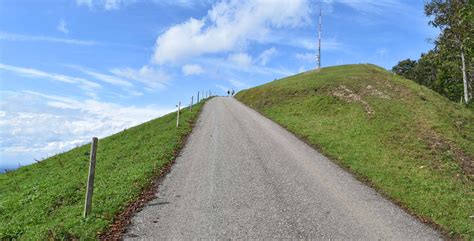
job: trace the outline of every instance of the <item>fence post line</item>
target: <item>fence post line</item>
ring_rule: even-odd
[[[180,104],[182,103],[178,102],[178,106],[177,117],[176,127],[180,126],[179,125],[180,111]]]
[[[93,194],[94,178],[95,173],[96,155],[97,147],[98,143],[98,139],[97,137],[93,137],[92,139],[90,157],[90,163],[88,176],[86,194],[84,210],[83,217],[85,218],[90,214],[91,210],[92,198]]]
[[[193,95],[191,98],[191,102],[189,110],[191,111],[189,112],[192,112],[193,100]]]

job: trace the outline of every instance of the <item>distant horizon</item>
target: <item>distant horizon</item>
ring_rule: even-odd
[[[31,165],[44,160],[48,158],[62,153],[67,152],[77,147],[88,144],[91,141],[84,141],[83,143],[71,148],[63,150],[58,150],[58,153],[54,153],[47,156],[40,157],[38,158],[34,157],[33,159],[29,160],[25,160],[19,159],[16,163],[13,159],[9,162],[0,162],[0,172],[1,175],[7,171],[13,171],[21,167]],[[171,111],[163,114],[159,116],[153,117],[153,118],[137,124],[138,125],[142,124],[151,120],[171,113],[176,110]],[[368,64],[373,64],[371,63],[347,63],[342,65],[347,65]],[[118,131],[101,138],[105,138],[109,136],[117,133],[123,131],[122,129]],[[323,66],[322,69],[330,67],[335,67],[341,65],[333,65],[329,66]],[[296,73],[294,75],[301,73],[317,69],[315,68],[309,69],[302,72]],[[220,96],[225,96],[225,91],[222,90],[222,95]],[[184,108],[190,105],[183,104]],[[274,80],[267,80],[269,81],[261,84],[264,84]],[[3,156],[0,156],[0,161],[3,159]],[[130,126],[125,128],[126,129],[134,126]],[[285,76],[281,78],[288,77],[289,76]]]
[[[62,153],[67,152],[73,149],[90,143],[90,141],[85,141],[76,147],[72,147],[68,149],[61,150],[57,153],[42,157],[33,159],[28,161],[26,160],[20,160],[15,164],[14,161],[8,162],[0,162],[0,174],[5,172],[5,170],[12,171],[17,169],[21,167],[31,165],[44,160],[48,158]],[[145,120],[144,122],[136,124],[138,125],[142,124],[156,118],[175,112],[174,110],[159,116],[157,116],[149,120]],[[349,65],[370,64],[375,65],[371,63],[348,63],[343,65]],[[124,130],[120,130],[101,138],[106,138]],[[321,69],[332,67],[342,66],[340,65],[332,65],[330,66],[325,66]],[[305,71],[294,74],[295,75],[309,71],[316,70],[316,68],[312,69],[306,70]],[[189,105],[183,104],[182,108],[190,107]],[[225,96],[224,90],[222,94],[216,96]],[[131,126],[124,128],[127,129],[135,126]],[[274,81],[275,80],[270,80],[266,83]],[[385,69],[389,72],[391,70]],[[380,67],[384,68],[381,65]],[[285,76],[284,78],[289,76]]]

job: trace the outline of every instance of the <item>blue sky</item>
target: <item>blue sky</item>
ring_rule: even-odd
[[[210,90],[221,95],[228,89],[240,90],[314,68],[315,64],[317,17],[321,5],[323,14],[322,66],[356,63],[373,63],[389,69],[401,59],[410,58],[415,59],[433,46],[428,40],[439,33],[427,24],[428,20],[423,13],[423,1],[379,0],[333,0],[317,1],[297,0],[291,1],[275,0],[233,1],[145,0],[1,0],[0,8],[0,169],[13,168],[30,163],[85,143],[93,136],[104,137],[124,129],[173,111],[178,100],[186,104],[200,90]]]

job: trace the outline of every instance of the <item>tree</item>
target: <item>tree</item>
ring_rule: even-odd
[[[404,77],[408,79],[415,80],[414,70],[416,66],[417,62],[414,60],[408,59],[407,59],[400,61],[399,63],[392,68],[392,72],[393,72]]]
[[[426,86],[446,96],[447,95],[443,92],[439,90],[443,89],[439,87],[439,81],[437,81],[439,77],[438,71],[439,67],[439,56],[438,51],[435,49],[430,51],[427,53],[422,53],[420,58],[417,63],[413,71],[414,80],[418,83]]]
[[[474,36],[474,21],[472,21],[472,14],[474,1],[470,0],[432,0],[425,4],[425,14],[433,19],[429,23],[433,26],[441,29],[441,33],[435,44],[440,51],[440,57],[444,60],[451,60],[453,63],[443,63],[445,67],[454,65],[461,71],[463,86],[463,95],[465,103],[469,102],[472,96],[471,84],[469,79],[473,74],[473,70],[472,65],[473,61],[472,56],[472,36]],[[445,68],[446,72],[442,76],[445,78],[453,77],[453,75],[448,74],[449,70]],[[457,53],[455,59],[451,56],[453,52]],[[451,82],[455,83],[455,81],[449,80]]]

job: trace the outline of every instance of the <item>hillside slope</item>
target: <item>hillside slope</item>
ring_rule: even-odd
[[[125,206],[137,198],[143,189],[149,185],[151,180],[160,173],[164,166],[174,159],[179,149],[183,144],[184,137],[192,131],[192,124],[197,117],[203,103],[194,106],[192,114],[187,109],[182,111],[180,128],[176,128],[176,112],[158,118],[100,140],[98,145],[95,183],[91,216],[86,219],[82,217],[88,169],[90,144],[76,148],[62,154],[56,155],[35,164],[23,167],[11,172],[0,175],[0,240],[20,239],[27,240],[75,239],[79,238],[87,240],[95,239],[113,220],[117,214],[123,210]]]
[[[318,72],[311,71],[292,76],[240,92],[236,95],[237,99],[275,121],[332,158],[342,166],[347,168],[359,178],[365,180],[381,192],[413,213],[426,221],[433,222],[452,237],[474,238],[473,218],[469,216],[474,215],[473,195],[474,153],[474,112],[450,101],[436,93],[411,81],[395,75],[379,67],[371,65],[346,65],[326,68]]]

